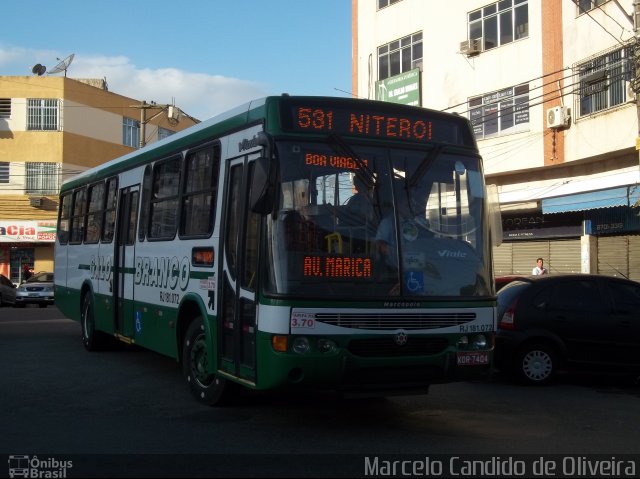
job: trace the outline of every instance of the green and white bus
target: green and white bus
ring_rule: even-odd
[[[478,150],[469,121],[459,116],[416,107],[364,100],[280,95],[257,100],[66,180],[61,189],[55,260],[55,303],[66,316],[80,322],[84,346],[92,351],[115,339],[168,355],[180,362],[189,387],[199,401],[211,405],[229,402],[239,385],[258,390],[294,385],[331,389],[347,395],[425,393],[430,384],[477,378],[489,371],[494,346],[495,302],[492,267],[491,209]]]

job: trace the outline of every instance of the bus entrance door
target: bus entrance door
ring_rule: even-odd
[[[220,363],[222,370],[253,383],[256,377],[255,343],[256,333],[256,295],[255,288],[257,265],[259,215],[248,210],[248,193],[253,165],[246,157],[232,160],[227,181],[224,220],[225,230],[223,247],[224,255],[222,278],[223,284],[220,309],[221,317],[219,334],[220,344]]]
[[[114,292],[115,316],[115,332],[127,338],[133,338],[135,330],[134,317],[134,287],[135,265],[135,244],[139,191],[139,185],[122,188],[120,192],[118,215],[118,222],[116,231],[115,252]]]

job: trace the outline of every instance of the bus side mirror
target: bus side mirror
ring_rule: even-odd
[[[274,204],[276,186],[275,181],[277,177],[276,172],[276,162],[272,162],[268,157],[260,157],[255,162],[251,186],[250,204],[250,208],[252,212],[260,214],[268,214],[273,210]]]

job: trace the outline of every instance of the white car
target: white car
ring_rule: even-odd
[[[39,307],[44,308],[54,304],[54,273],[50,272],[40,272],[33,275],[16,289],[16,294],[14,307],[23,307],[28,304],[37,304]]]

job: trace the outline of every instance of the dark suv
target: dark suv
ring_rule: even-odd
[[[581,274],[563,275],[533,276],[512,281],[498,292],[498,328],[496,337],[495,364],[500,369],[515,373],[520,379],[531,384],[542,384],[548,382],[558,369],[578,367],[596,370],[604,369],[618,371],[640,372],[640,283],[615,277]]]

